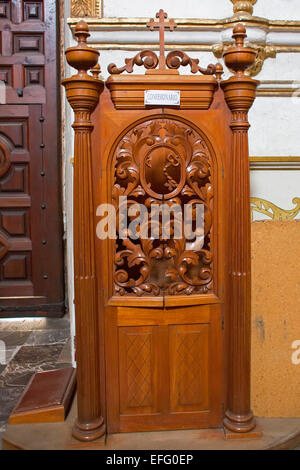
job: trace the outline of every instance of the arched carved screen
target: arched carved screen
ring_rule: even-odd
[[[114,256],[114,289],[116,295],[129,296],[192,294],[205,294],[213,290],[212,258],[212,241],[211,236],[213,206],[212,159],[206,142],[197,130],[175,118],[157,117],[141,123],[130,130],[121,139],[114,152],[113,163],[115,170],[113,176],[114,181],[112,193],[116,210],[120,212]],[[125,202],[120,207],[120,200]],[[128,233],[125,226],[129,227]]]

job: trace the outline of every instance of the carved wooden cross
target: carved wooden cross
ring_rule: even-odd
[[[173,31],[177,26],[173,19],[168,20],[170,21],[165,21],[168,17],[167,13],[161,8],[155,17],[160,20],[156,21],[152,18],[147,25],[150,29],[152,31],[159,28],[160,49],[159,66],[159,71],[166,71],[165,47],[165,43],[164,34],[165,30]]]

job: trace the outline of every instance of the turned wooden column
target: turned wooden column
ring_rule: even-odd
[[[91,150],[91,133],[93,129],[90,117],[98,102],[103,83],[99,80],[95,71],[92,76],[86,72],[97,64],[99,53],[94,49],[87,46],[86,40],[89,35],[87,25],[83,20],[77,24],[75,35],[78,41],[78,45],[67,50],[66,55],[68,63],[73,67],[78,70],[77,74],[63,81],[66,91],[67,98],[75,113],[75,120],[73,126],[75,133],[74,158],[74,259],[75,293],[76,345],[78,417],[73,429],[73,436],[82,441],[96,440],[105,434],[105,425],[100,409],[98,326],[98,318],[96,287],[95,260],[95,250],[94,245],[95,231],[93,219],[94,213],[92,190]]]
[[[245,70],[254,63],[256,52],[249,48],[244,47],[244,41],[246,30],[242,24],[238,24],[233,31],[235,46],[224,53],[225,64],[230,69],[235,71],[235,75],[221,84],[224,91],[226,101],[232,113],[231,129],[233,134],[230,185],[230,229],[229,264],[230,290],[227,326],[228,342],[228,380],[227,409],[225,413],[224,425],[228,430],[239,433],[251,432],[255,427],[255,421],[250,406],[250,384],[251,322],[251,269],[250,246],[250,198],[249,173],[248,130],[250,126],[248,122],[248,112],[255,98],[256,87],[259,82],[250,78],[244,74]]]

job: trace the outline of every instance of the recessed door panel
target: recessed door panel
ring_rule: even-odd
[[[195,325],[172,325],[169,330],[170,360],[170,381],[171,385],[170,394],[170,408],[171,412],[186,412],[204,410],[209,410],[209,384],[208,380],[209,364],[209,324],[197,324]]]
[[[157,326],[147,326],[145,327],[123,327],[119,328],[119,356],[120,412],[121,415],[132,414],[146,414],[158,412],[158,341]]]

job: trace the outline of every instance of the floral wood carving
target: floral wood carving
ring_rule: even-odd
[[[213,189],[211,169],[211,158],[207,145],[199,134],[188,126],[173,119],[156,118],[139,125],[125,135],[117,146],[114,155],[114,179],[112,198],[118,214],[119,206],[119,197],[127,196],[127,213],[133,204],[142,204],[147,207],[150,215],[150,205],[156,204],[158,210],[164,202],[170,207],[175,203],[183,209],[183,204],[192,204],[193,210],[196,203],[204,205],[204,233],[195,235],[194,240],[186,240],[184,232],[181,239],[174,238],[176,215],[171,213],[170,239],[164,239],[162,235],[162,215],[157,221],[157,238],[150,238],[150,217],[145,219],[143,229],[149,238],[132,239],[129,232],[127,238],[120,238],[120,228],[117,221],[118,237],[116,241],[114,260],[114,272],[115,294],[125,296],[193,294],[205,294],[212,291],[213,286],[212,263],[212,249],[211,244]],[[193,223],[196,215],[192,210]],[[131,222],[131,218],[127,216],[127,223]]]

